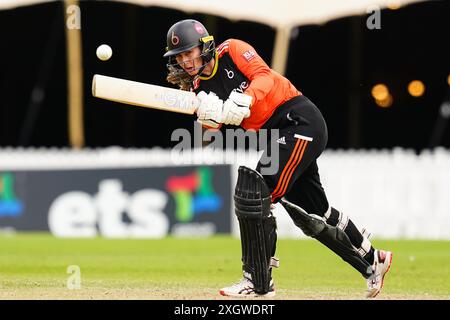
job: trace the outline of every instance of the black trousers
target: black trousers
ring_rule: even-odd
[[[264,156],[273,156],[270,140],[276,139],[279,148],[278,159],[272,157],[272,161],[278,161],[278,171],[274,174],[265,174],[263,168],[271,164],[264,165],[259,161],[256,170],[262,174],[272,193],[272,202],[276,203],[283,197],[307,211],[308,213],[323,216],[327,211],[329,206],[327,198],[320,181],[319,170],[316,160],[321,154],[327,145],[328,135],[326,123],[319,109],[306,97],[302,95],[289,100],[279,107],[262,128],[273,133],[272,129],[278,129],[279,139],[275,138],[273,134],[267,134],[268,139]]]

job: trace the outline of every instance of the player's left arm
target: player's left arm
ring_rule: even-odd
[[[273,86],[274,82],[271,74],[271,70],[251,45],[239,40],[231,39],[229,43],[229,55],[237,67],[250,81],[249,87],[242,93],[233,91],[223,105],[222,120],[221,122],[227,124],[240,125],[244,118],[250,117],[251,112],[250,108],[265,98]]]

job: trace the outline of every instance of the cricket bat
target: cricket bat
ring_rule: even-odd
[[[92,93],[94,97],[122,103],[132,105],[186,114],[194,114],[199,105],[199,101],[195,93],[166,87],[138,82],[112,77],[97,74],[93,76],[92,85]]]

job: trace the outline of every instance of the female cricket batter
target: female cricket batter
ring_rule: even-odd
[[[169,59],[167,80],[185,90],[195,91],[201,102],[197,112],[198,120],[206,128],[218,128],[222,124],[230,124],[257,131],[261,129],[278,130],[279,170],[273,175],[263,174],[261,160],[254,170],[241,165],[234,196],[235,212],[239,222],[242,248],[243,279],[236,284],[220,289],[220,295],[236,297],[255,296],[275,296],[275,289],[272,278],[272,267],[278,267],[278,260],[274,257],[277,239],[275,218],[271,212],[271,206],[279,202],[286,210],[294,222],[305,234],[318,240],[355,268],[367,281],[367,297],[375,297],[382,289],[384,277],[391,265],[392,252],[374,249],[365,231],[361,232],[345,214],[330,206],[320,181],[316,160],[326,147],[328,135],[326,124],[319,109],[284,77],[268,67],[252,46],[240,40],[230,39],[215,47],[214,39],[200,22],[189,19],[177,22],[168,31],[165,57]]]

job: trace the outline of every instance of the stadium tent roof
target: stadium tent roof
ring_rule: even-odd
[[[190,13],[199,13],[215,15],[227,18],[231,20],[244,20],[256,22],[268,25],[276,29],[277,31],[272,61],[272,67],[280,73],[284,73],[291,28],[300,25],[325,23],[330,20],[348,16],[365,14],[376,6],[382,8],[392,5],[398,6],[425,0],[348,0],[342,1],[334,0],[210,0],[105,0],[105,1],[129,3],[144,6],[155,6],[174,9]],[[13,7],[49,2],[53,0],[0,0],[0,9],[15,8]]]
[[[422,1],[424,0],[346,0],[344,1],[332,0],[243,0],[144,0],[107,0],[105,1],[124,2],[144,6],[156,6],[175,9],[187,12],[211,14],[228,18],[232,20],[245,20],[257,22],[269,25],[275,28],[298,25],[321,23],[337,18],[354,15],[363,14],[372,6],[386,7],[390,5],[404,5],[409,3]],[[46,2],[56,1],[54,0],[0,0],[0,9],[12,8],[14,7]]]
[[[404,5],[409,3],[422,1],[424,0],[346,0],[344,1],[334,0],[229,0],[124,0],[109,0],[112,1],[127,2],[145,6],[157,6],[175,9],[187,12],[195,12],[215,15],[220,16],[234,20],[245,20],[263,23],[276,28],[287,26],[321,23],[341,17],[354,15],[365,14],[371,6],[387,7],[389,5]]]
[[[56,0],[0,0],[0,10],[3,9],[11,9],[17,7],[31,5],[40,3],[51,2]]]

